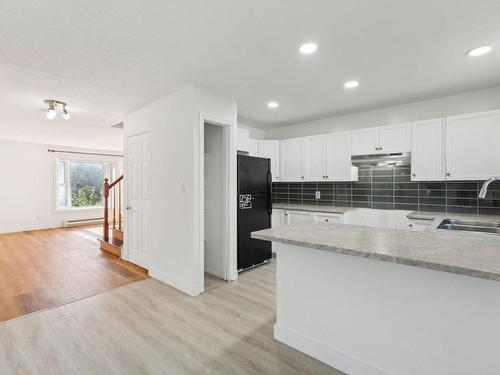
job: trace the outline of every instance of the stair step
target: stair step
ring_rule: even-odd
[[[119,240],[123,241],[123,231],[118,229],[112,229],[112,234],[113,238],[119,239]]]
[[[120,257],[121,255],[121,250],[123,243],[123,241],[119,239],[115,238],[110,238],[109,242],[103,240],[99,240],[100,242],[100,246],[101,250],[108,252],[112,254]]]

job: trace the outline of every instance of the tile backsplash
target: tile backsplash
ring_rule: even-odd
[[[489,187],[487,199],[481,200],[477,198],[481,186],[484,181],[412,182],[410,176],[410,165],[404,165],[391,167],[385,166],[368,166],[359,168],[359,182],[283,182],[273,183],[273,202],[278,203],[283,203],[336,206],[345,207],[359,207],[385,209],[399,209],[417,211],[426,211],[483,214],[500,214],[500,182],[494,182]],[[320,191],[321,199],[315,199],[315,191]]]

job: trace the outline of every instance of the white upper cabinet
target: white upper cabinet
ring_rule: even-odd
[[[410,151],[411,145],[411,124],[400,124],[398,125],[379,127],[379,152],[385,153],[402,152],[406,152]]]
[[[258,157],[258,140],[252,139],[250,137],[248,144],[248,150],[249,156],[253,156]]]
[[[258,140],[258,156],[263,158],[267,158],[271,159],[271,168],[272,178],[274,182],[280,181],[280,155],[279,148],[280,142],[277,140]]]
[[[288,140],[281,141],[280,146],[280,158],[281,176],[280,176],[283,181],[301,181],[304,179],[303,156],[303,139],[292,139]]]
[[[250,139],[249,130],[244,128],[237,128],[237,139],[236,141],[237,151],[249,152],[250,144],[249,145]]]
[[[483,180],[491,177],[500,175],[500,148],[499,144],[500,136],[500,111],[492,111],[488,112],[449,117],[446,119],[445,134],[446,176],[446,180]]]
[[[398,125],[394,125],[381,127],[356,130],[352,131],[352,155],[361,155],[382,153],[405,152],[410,151],[411,143],[411,124],[400,124]]]
[[[368,128],[366,129],[355,130],[351,132],[352,146],[352,155],[362,155],[378,153],[379,141],[379,132],[378,128]]]
[[[302,144],[303,155],[304,179],[311,181],[318,181],[326,179],[325,165],[326,149],[326,136],[317,136],[315,137],[310,137],[302,139],[303,145]]]
[[[444,180],[444,144],[443,137],[444,127],[442,119],[433,119],[413,123],[412,128],[411,165],[411,181],[437,181]]]
[[[331,134],[326,137],[326,177],[328,180],[339,181],[352,181],[351,149],[351,133],[345,132],[346,133]]]

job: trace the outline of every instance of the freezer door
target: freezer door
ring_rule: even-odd
[[[271,227],[271,217],[268,210],[268,200],[269,198],[267,194],[241,194],[238,198],[238,257],[237,261],[238,265],[238,270],[245,269],[261,263],[272,258],[271,242],[253,239],[250,236],[251,232],[266,229]]]
[[[238,155],[238,190],[239,194],[247,193],[252,194],[267,193],[269,187],[268,182],[268,178],[270,175],[270,159],[267,159],[242,155]]]

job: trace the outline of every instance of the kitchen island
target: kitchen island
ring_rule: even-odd
[[[313,222],[305,222],[252,233],[253,238],[281,243],[277,263],[277,319],[275,327],[275,338],[340,370],[350,374],[500,374],[500,357],[497,350],[500,330],[500,236],[491,235],[451,233],[439,230],[421,232]]]

